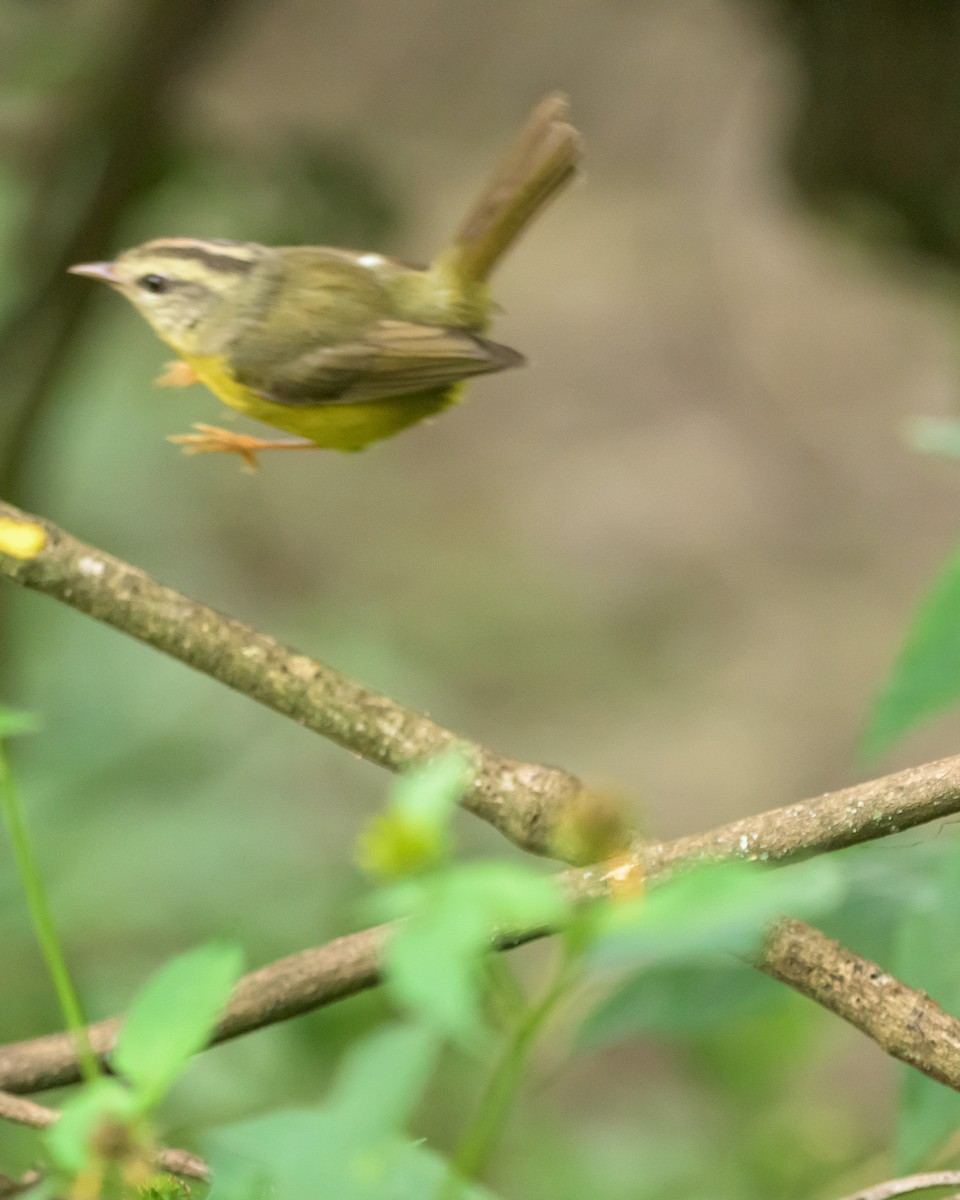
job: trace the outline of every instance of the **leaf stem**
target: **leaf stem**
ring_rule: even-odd
[[[79,1001],[71,980],[63,952],[51,914],[41,873],[32,846],[4,744],[0,740],[0,805],[36,935],[56,992],[65,1021],[75,1041],[77,1055],[85,1079],[89,1081],[99,1076],[100,1068],[92,1049]]]

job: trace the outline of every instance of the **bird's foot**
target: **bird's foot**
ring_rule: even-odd
[[[200,382],[199,378],[192,367],[187,363],[181,360],[174,360],[165,364],[165,371],[154,380],[155,387],[174,388],[185,387]]]
[[[237,453],[247,470],[259,469],[258,453],[267,450],[317,448],[316,444],[306,439],[269,440],[232,432],[221,428],[204,424],[194,424],[195,433],[169,436],[167,440],[182,447],[183,453],[190,455],[216,452]]]

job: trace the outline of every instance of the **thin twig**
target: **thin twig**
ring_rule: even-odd
[[[949,758],[925,764],[733,822],[706,833],[692,835],[661,844],[649,844],[639,850],[645,870],[660,869],[678,863],[736,858],[750,861],[783,862],[843,848],[893,834],[960,812],[960,754]]]
[[[35,1187],[43,1178],[42,1173],[36,1169],[26,1171],[18,1180],[0,1173],[0,1200],[8,1200],[8,1198],[23,1195]]]
[[[42,1130],[49,1128],[60,1118],[60,1112],[23,1097],[0,1091],[0,1119]],[[211,1177],[210,1169],[203,1159],[189,1151],[173,1148],[160,1148],[156,1155],[157,1164],[164,1170],[170,1173],[208,1183]]]
[[[843,1200],[886,1200],[920,1191],[960,1185],[960,1171],[946,1170],[914,1175],[888,1181],[860,1191],[843,1198]]]
[[[37,1103],[24,1097],[0,1090],[0,1119],[42,1130],[47,1128],[55,1122],[59,1115],[55,1110]]]
[[[176,1148],[162,1148],[156,1152],[156,1164],[169,1173],[207,1183],[211,1181],[211,1171],[205,1160],[187,1150]]]
[[[507,758],[459,737],[428,718],[356,682],[323,663],[282,646],[276,640],[156,582],[140,570],[72,537],[54,525],[0,502],[0,519],[42,525],[46,532],[46,547],[32,559],[19,559],[0,553],[0,574],[22,585],[55,597],[202,672],[390,771],[401,772],[455,746],[471,759],[475,778],[463,804],[521,847],[537,853],[552,854],[561,825],[586,794],[581,782],[566,771]]]

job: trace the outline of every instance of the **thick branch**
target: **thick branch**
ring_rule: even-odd
[[[51,523],[0,502],[0,519],[43,526],[47,544],[32,558],[19,558],[0,552],[0,575],[66,602],[81,611],[181,661],[390,771],[401,772],[455,745],[471,759],[476,776],[463,804],[521,847],[537,853],[553,854],[560,825],[586,794],[580,781],[566,771],[504,758],[475,743],[468,742],[424,716],[364,687],[325,664],[282,646],[272,638],[161,585],[140,570],[75,539]]]
[[[19,1096],[0,1091],[0,1120],[5,1120],[43,1130],[54,1124],[61,1117],[58,1111]],[[186,1150],[170,1148],[160,1148],[156,1154],[156,1162],[164,1171],[203,1182],[210,1182],[210,1170],[206,1163],[198,1156]]]
[[[886,1053],[945,1085],[960,1091],[960,1022],[945,1011],[923,991],[912,989],[873,963],[864,959],[804,922],[788,920],[779,923],[771,932],[756,966],[763,972],[802,993],[850,1023],[877,1043]]]

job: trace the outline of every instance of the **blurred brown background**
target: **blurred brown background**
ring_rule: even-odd
[[[960,473],[905,446],[909,418],[953,411],[959,376],[953,275],[960,186],[955,20],[950,5],[627,0],[331,0],[132,3],[128,0],[0,0],[0,215],[4,493],[70,530],[510,755],[554,762],[622,791],[651,835],[688,832],[956,749],[957,716],[913,737],[884,763],[858,763],[856,741],[916,600],[956,539]],[[150,652],[34,596],[3,594],[4,699],[42,714],[47,733],[19,747],[20,776],[90,1015],[112,1012],[163,955],[224,931],[240,936],[255,964],[358,925],[354,838],[387,787],[378,771]],[[349,244],[424,260],[441,245],[526,111],[549,89],[565,90],[587,142],[586,178],[540,220],[497,277],[497,337],[529,355],[530,367],[473,385],[465,406],[361,455],[268,456],[255,477],[218,456],[185,459],[163,437],[227,415],[203,389],[159,393],[150,386],[167,354],[129,307],[61,269],[158,234]],[[674,1196],[715,1165],[733,1118],[691,1078],[642,1049],[581,1065],[538,1098],[525,1146],[552,1145],[580,1086],[601,1095],[582,1177],[613,1196],[664,1195],[644,1147],[690,1166],[668,1182]],[[186,1126],[311,1097],[336,1045],[378,1008],[363,999],[218,1051],[196,1069],[176,1117]],[[803,1185],[883,1145],[887,1111],[852,1078],[798,1115],[796,1098],[831,1058],[857,1052],[856,1036],[830,1027],[819,1050],[802,1052],[797,1085],[765,1112],[772,1163],[787,1129]],[[0,865],[0,932],[17,986],[4,1000],[2,1041],[57,1024],[8,866]],[[796,1181],[747,1172],[713,1179],[714,1195],[793,1195]],[[583,1182],[569,1164],[549,1183],[526,1181],[526,1195],[572,1196]],[[848,1061],[887,1094],[893,1085],[878,1054]],[[464,847],[506,853],[496,836],[462,819]]]

